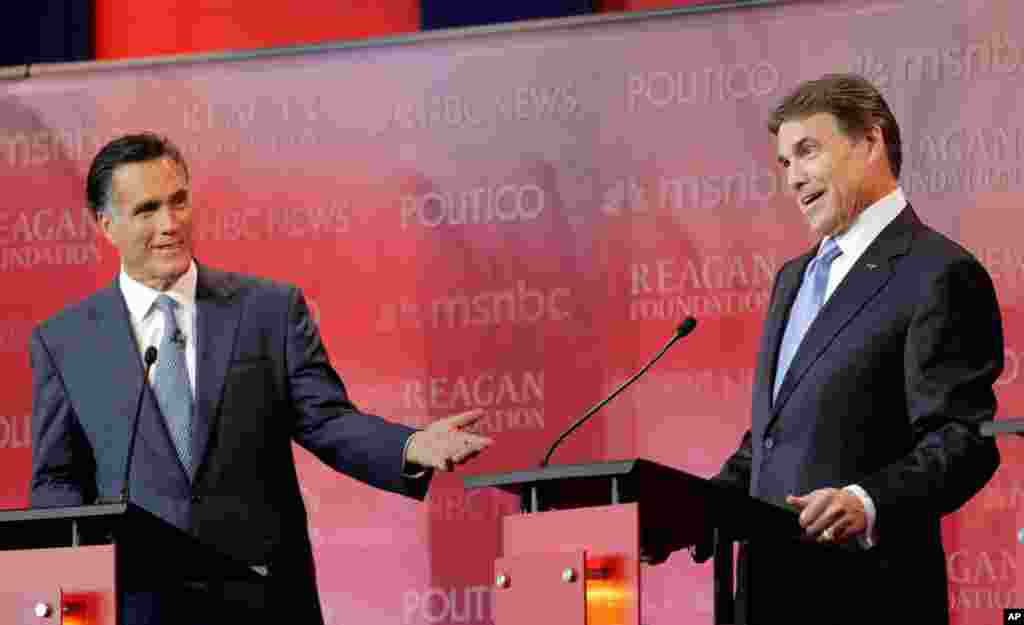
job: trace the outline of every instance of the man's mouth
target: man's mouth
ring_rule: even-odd
[[[806,195],[801,198],[801,203],[802,207],[807,208],[817,200],[824,195],[825,191],[819,191]]]

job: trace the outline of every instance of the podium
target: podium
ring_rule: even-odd
[[[1024,436],[1024,418],[1011,418],[1007,419],[998,419],[981,423],[980,432],[982,436],[998,437],[1011,435]],[[1014,539],[1016,557],[1020,562],[1024,555],[1024,512],[1017,511],[1017,530]],[[1024,575],[1018,575],[1015,590],[1017,598],[1024,597]]]
[[[495,561],[494,625],[641,625],[640,562],[659,563],[676,550],[714,540],[714,624],[734,623],[733,586],[733,542],[759,538],[775,540],[795,539],[802,533],[796,512],[750,497],[746,493],[642,458],[586,464],[549,466],[544,468],[465,477],[465,489],[491,487],[519,495],[521,514],[503,518],[502,556]]]
[[[0,511],[0,623],[7,625],[120,625],[119,605],[124,593],[185,590],[213,598],[209,604],[227,612],[262,611],[266,578],[257,571],[196,542],[191,536],[130,502],[67,507],[25,509]]]

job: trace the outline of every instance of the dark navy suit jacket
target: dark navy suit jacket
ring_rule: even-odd
[[[948,593],[939,517],[957,509],[984,486],[1000,464],[995,442],[979,435],[979,424],[994,417],[996,402],[992,387],[1003,368],[1003,335],[996,295],[988,273],[966,250],[921,223],[909,205],[870,245],[826,303],[808,331],[773,402],[772,393],[779,346],[803,273],[815,250],[784,264],[776,278],[757,362],[751,428],[715,479],[747,490],[751,495],[783,506],[787,494],[802,495],[819,488],[860,484],[873,500],[877,511],[878,546],[864,552],[855,542],[841,548],[802,543],[746,543],[741,550],[738,590],[740,623],[836,623],[894,622],[948,623]]]
[[[130,481],[132,501],[197,538],[248,564],[268,566],[277,596],[287,602],[291,623],[321,623],[305,508],[300,493],[291,445],[294,440],[331,467],[376,487],[422,499],[430,480],[410,480],[401,476],[404,446],[413,429],[359,412],[349,400],[341,380],[330,365],[316,325],[299,289],[267,280],[219,271],[199,264],[197,291],[196,425],[192,445],[197,464],[194,475],[185,474],[153,394],[147,389],[142,407]],[[62,506],[117,499],[121,490],[131,421],[144,372],[125,303],[116,279],[114,283],[38,325],[29,341],[33,371],[33,393],[31,505]]]

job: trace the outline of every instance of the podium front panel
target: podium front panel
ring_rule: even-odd
[[[111,545],[79,547],[0,551],[0,623],[15,625],[85,625],[116,625],[115,547]],[[46,615],[38,615],[35,611],[38,607]]]
[[[583,575],[586,618],[580,625],[640,625],[640,524],[638,503],[578,508],[506,516],[503,520],[503,556],[500,562],[520,556],[543,560],[543,554],[584,554]],[[495,625],[520,625],[525,622],[541,625],[576,625],[571,621],[554,621],[547,618],[545,605],[534,601],[532,605],[523,606],[528,612],[517,612],[516,620],[505,620],[496,603]],[[560,577],[554,576],[550,584],[566,584]],[[499,587],[496,594],[500,597],[503,590]],[[511,586],[517,579],[510,579]]]
[[[5,589],[0,589],[0,621],[5,625],[60,625],[61,621],[58,612],[61,600],[60,592],[48,592],[42,589],[32,592],[15,592]],[[38,605],[50,612],[40,617],[35,611]],[[7,573],[0,573],[0,581],[6,577]]]
[[[585,554],[581,551],[540,553],[520,554],[498,558],[495,562],[495,580],[494,607],[496,624],[529,623],[546,623],[562,625],[587,625],[584,572]]]

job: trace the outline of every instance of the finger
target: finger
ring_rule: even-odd
[[[842,543],[852,536],[850,532],[852,524],[846,518],[842,518],[832,526],[833,534],[833,542],[838,543]]]
[[[479,455],[479,451],[468,451],[468,452],[456,454],[452,459],[454,464],[463,464],[475,457]]]
[[[471,446],[478,449],[482,449],[491,445],[495,442],[492,438],[473,434],[465,434],[465,439],[469,441]]]
[[[841,544],[851,538],[854,534],[851,530],[852,524],[848,517],[842,516],[823,531],[819,538],[819,542],[827,542],[835,544]]]
[[[809,498],[805,496],[799,496],[787,495],[786,499],[786,503],[798,511],[802,511],[806,507],[809,502]]]
[[[833,503],[826,508],[810,525],[806,527],[807,534],[812,535],[817,535],[824,531],[825,529],[834,525],[842,519],[844,512],[840,505]]]
[[[480,419],[485,412],[481,409],[474,409],[469,411],[444,418],[439,423],[443,424],[450,429],[455,430],[471,425]]]
[[[834,525],[842,518],[844,513],[841,505],[833,501],[828,504],[813,521],[806,527],[808,534],[817,534]]]
[[[809,495],[810,501],[800,515],[800,525],[806,528],[816,522],[824,513],[826,509],[830,504],[832,498],[827,491],[815,491]]]

